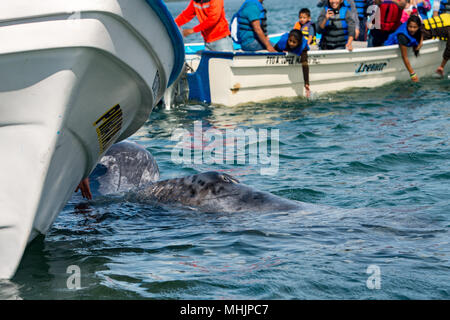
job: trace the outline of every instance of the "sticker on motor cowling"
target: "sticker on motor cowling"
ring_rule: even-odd
[[[123,122],[123,114],[121,108],[119,104],[118,104],[109,110],[92,125],[96,127],[96,131],[98,136],[98,140],[100,148],[100,152],[102,153],[108,149],[115,140],[120,132],[122,128]]]

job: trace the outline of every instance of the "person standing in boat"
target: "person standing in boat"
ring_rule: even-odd
[[[450,13],[446,13],[439,16],[424,20],[422,26],[422,30],[423,40],[435,39],[436,38],[446,41],[446,48],[443,54],[443,59],[440,65],[436,71],[440,76],[444,76],[444,69],[450,57]]]
[[[417,58],[420,48],[422,44],[422,36],[421,25],[422,25],[420,17],[415,15],[411,15],[407,22],[401,25],[395,32],[390,35],[384,44],[385,46],[398,44],[401,52],[402,59],[406,68],[410,74],[410,77],[413,82],[418,82],[419,78],[418,76],[412,67],[408,57],[408,48],[412,47]]]
[[[288,33],[283,34],[280,39],[275,46],[275,49],[280,52],[289,52],[301,57],[299,58],[302,65],[304,84],[306,96],[308,99],[310,96],[309,71],[308,58],[308,53],[309,47],[308,40],[304,36],[304,35],[301,31],[297,29],[293,29]]]
[[[182,30],[183,37],[186,37],[194,33],[201,32],[205,42],[205,49],[213,51],[233,51],[233,44],[230,36],[229,25],[225,15],[224,4],[224,0],[190,0],[190,1],[187,7],[175,20],[176,24],[180,27],[192,20],[195,16],[199,20],[200,24],[192,28]]]
[[[378,12],[375,16],[375,20],[371,21],[371,25],[375,27],[370,30],[368,40],[368,47],[378,47],[383,45],[391,34],[399,28],[401,24],[401,20],[403,13],[403,11],[407,4],[407,0],[395,0],[389,1],[375,0],[375,4],[378,5]]]
[[[242,51],[254,51],[267,50],[270,52],[276,52],[271,43],[267,35],[267,17],[266,10],[263,6],[263,0],[245,0],[245,1],[240,8],[237,13],[233,16],[231,26],[233,41],[241,45]]]
[[[324,8],[319,16],[317,24],[318,26],[318,33],[322,34],[322,38],[320,44],[320,49],[325,50],[344,49],[353,50],[352,42],[355,37],[356,23],[354,18],[354,14],[350,8],[344,5],[344,0],[329,0],[327,5]]]
[[[433,16],[435,17],[442,14],[446,13],[450,13],[450,0],[434,0],[433,5]]]
[[[367,26],[368,14],[368,8],[372,6],[375,2],[372,0],[354,0],[356,8],[359,21],[359,24],[357,29],[359,29],[359,33],[357,33],[356,41],[367,41],[367,34],[368,30]]]
[[[355,2],[359,0],[357,0],[343,0],[343,5],[349,8],[353,14],[354,19],[356,24],[355,25],[355,39],[359,37],[360,33],[360,22],[357,8]],[[317,6],[321,8],[327,5],[328,5],[328,0],[319,0],[317,4]],[[360,0],[361,1],[366,1],[364,0]],[[364,29],[365,28],[361,29],[364,30]]]
[[[431,9],[432,8],[431,5],[430,0],[414,0],[414,5],[415,5],[422,20],[424,20],[428,18],[428,13]]]
[[[316,45],[316,33],[314,24],[311,21],[311,14],[310,10],[306,8],[302,8],[299,12],[299,21],[296,22],[293,29],[295,29],[301,31],[306,40],[308,45]]]

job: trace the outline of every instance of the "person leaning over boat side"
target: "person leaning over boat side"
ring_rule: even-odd
[[[433,5],[433,15],[434,17],[445,13],[450,13],[450,0],[434,0]]]
[[[262,6],[263,0],[246,0],[232,19],[232,30],[236,23],[236,33],[233,37],[233,41],[240,44],[243,51],[254,51],[267,50],[270,52],[276,52],[271,43],[267,35],[267,18],[266,9]]]
[[[224,7],[224,0],[191,0],[186,8],[175,20],[176,24],[180,27],[192,20],[195,16],[199,20],[199,24],[193,28],[182,30],[183,37],[186,37],[194,33],[201,32],[205,42],[205,46],[206,50],[217,51],[233,51],[233,46],[230,34],[228,21],[226,19]]]
[[[319,16],[317,24],[318,26],[318,33],[322,34],[322,38],[320,44],[320,49],[323,50],[346,49],[353,51],[352,42],[355,37],[356,22],[354,16],[350,8],[344,5],[344,0],[329,0],[327,5],[323,9]]]
[[[398,29],[401,24],[401,20],[403,11],[407,4],[407,0],[397,0],[387,1],[375,0],[375,4],[379,6],[379,14],[375,15],[375,19],[380,18],[380,21],[372,21],[371,24],[377,26],[378,24],[379,29],[375,28],[370,30],[368,38],[368,47],[376,47],[383,46],[384,43],[392,33]]]
[[[304,85],[306,93],[306,97],[309,98],[310,96],[309,71],[308,58],[308,54],[309,47],[308,42],[301,31],[297,29],[293,29],[288,33],[283,34],[280,39],[274,47],[277,51],[282,52],[288,52],[292,53],[301,57],[300,61],[302,65],[303,77],[304,81]]]
[[[398,44],[400,48],[402,59],[404,63],[407,70],[409,71],[411,80],[414,82],[418,82],[419,78],[412,67],[409,60],[408,55],[408,48],[412,47],[417,58],[420,48],[422,44],[421,19],[415,15],[411,15],[408,21],[403,24],[393,33],[389,37],[384,44],[385,46]]]
[[[302,8],[299,12],[299,21],[297,21],[293,28],[294,29],[301,31],[308,43],[308,45],[316,45],[316,33],[314,24],[311,21],[311,14],[310,10],[306,8]]]
[[[444,69],[450,57],[450,13],[446,13],[439,16],[424,20],[422,26],[422,30],[423,40],[435,39],[436,38],[446,41],[446,48],[443,54],[443,59],[440,66],[438,67],[436,71],[439,75],[444,76]]]

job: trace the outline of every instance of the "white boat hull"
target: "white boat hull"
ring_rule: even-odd
[[[70,198],[80,180],[88,175],[112,143],[126,138],[136,132],[148,118],[154,105],[160,100],[171,81],[177,77],[182,65],[177,66],[181,48],[175,48],[173,38],[158,10],[161,1],[129,0],[80,0],[74,1],[46,0],[32,5],[26,0],[3,0],[0,5],[0,37],[3,41],[0,51],[0,180],[0,278],[13,277],[28,242],[39,233],[45,234],[61,210]]]
[[[299,57],[282,53],[209,52],[205,51],[201,55],[190,55],[187,61],[196,72],[189,74],[190,99],[215,104],[231,106],[280,98],[304,96],[304,86],[302,70]],[[309,51],[310,85],[312,92],[319,94],[359,87],[366,87],[371,88],[384,85],[393,81],[410,81],[409,74],[404,65],[398,46],[356,49],[352,52],[345,50],[323,51]],[[417,59],[411,49],[409,57],[413,67],[420,78],[432,75],[440,63],[445,45],[445,41],[431,40],[425,42]]]

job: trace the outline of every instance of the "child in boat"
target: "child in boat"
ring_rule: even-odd
[[[351,7],[345,5],[343,0],[328,0],[328,3],[324,7],[318,19],[317,26],[318,24],[318,33],[322,34],[322,38],[320,44],[320,49],[324,50],[345,49],[352,51],[353,49],[352,43],[356,35],[356,26],[357,22],[355,19],[355,13]]]
[[[385,46],[398,44],[399,45],[403,61],[407,70],[409,71],[412,82],[418,82],[419,80],[418,76],[414,71],[411,65],[409,60],[407,51],[408,47],[412,47],[416,56],[418,56],[422,41],[421,20],[417,15],[411,15],[407,22],[401,25],[395,32],[390,35],[384,44]]]
[[[297,55],[301,57],[300,61],[302,65],[304,84],[306,95],[306,97],[310,98],[309,72],[308,59],[308,55],[307,53],[309,49],[308,42],[304,37],[301,31],[294,29],[287,33],[283,34],[280,39],[277,43],[274,48],[279,52],[289,52]]]
[[[316,38],[315,33],[316,33],[314,24],[311,21],[311,14],[310,10],[306,8],[302,8],[299,12],[299,21],[295,24],[293,29],[300,30],[305,38],[307,39],[308,45],[316,45]]]

